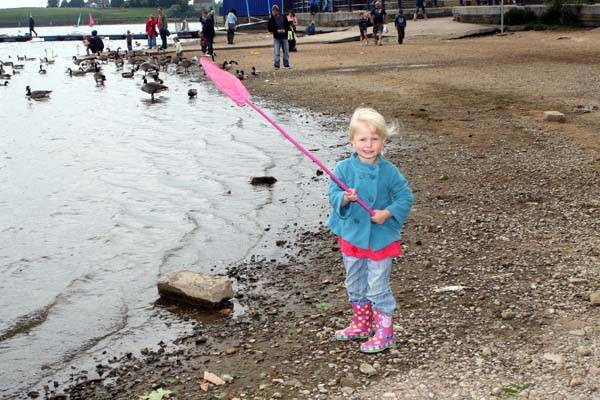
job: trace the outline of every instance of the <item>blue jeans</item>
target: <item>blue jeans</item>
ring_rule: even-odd
[[[365,258],[359,258],[343,255],[343,261],[346,271],[346,279],[345,283],[350,302],[363,302],[368,301],[372,303],[373,308],[385,314],[392,315],[396,307],[396,302],[391,292],[390,283],[390,279],[392,263],[392,258],[387,258],[379,261],[375,261]]]
[[[151,48],[155,48],[156,46],[156,36],[152,37],[148,37],[148,47]]]
[[[274,39],[274,64],[275,68],[280,68],[280,48],[282,49],[283,55],[283,59],[284,67],[289,67],[289,46],[287,38],[285,39]]]
[[[333,0],[323,0],[322,5],[322,11],[325,12],[332,12],[333,10]]]

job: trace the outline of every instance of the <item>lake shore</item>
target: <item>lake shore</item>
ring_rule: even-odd
[[[528,398],[593,398],[600,389],[600,316],[589,295],[600,288],[600,244],[598,219],[600,191],[599,123],[597,31],[531,32],[457,41],[417,37],[398,47],[391,37],[382,47],[361,47],[359,43],[305,45],[292,55],[292,70],[272,71],[272,50],[219,50],[217,61],[235,59],[246,72],[254,65],[260,72],[244,81],[252,94],[277,104],[294,104],[318,115],[340,135],[340,146],[346,145],[345,126],[355,106],[372,106],[397,123],[400,133],[386,151],[386,157],[398,165],[408,179],[415,194],[415,207],[404,230],[405,257],[395,261],[392,284],[398,303],[395,321],[398,349],[378,355],[361,355],[356,343],[338,343],[331,339],[332,331],[346,324],[349,318],[337,241],[324,229],[303,221],[283,232],[287,256],[277,260],[250,260],[247,264],[230,267],[228,274],[244,288],[237,300],[248,310],[243,316],[197,326],[194,335],[148,350],[132,349],[133,354],[109,354],[97,367],[103,378],[79,371],[69,392],[71,399],[131,399],[160,387],[173,391],[178,399],[219,398],[397,398],[474,398],[519,394]],[[202,390],[204,371],[227,375],[228,384]],[[557,110],[567,114],[564,124],[543,121],[545,110]],[[199,318],[194,311],[167,305],[184,318]],[[592,112],[581,112],[583,104]]]

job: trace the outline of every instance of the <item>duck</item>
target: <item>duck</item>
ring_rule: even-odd
[[[145,76],[143,79],[143,85],[141,88],[141,90],[151,95],[152,102],[156,101],[155,100],[154,95],[163,91],[168,90],[168,87],[164,85],[162,79],[157,82],[147,82],[147,80]]]
[[[100,72],[96,72],[94,75],[94,79],[97,85],[104,85],[104,83],[106,80],[106,78],[104,74]]]
[[[43,68],[42,64],[40,64],[40,67],[38,72],[40,73],[38,74],[45,74],[48,72],[44,69]]]
[[[134,71],[132,70],[127,72],[122,72],[121,76],[124,78],[133,78],[134,76]]]
[[[44,99],[49,98],[52,91],[45,90],[41,90],[31,91],[31,90],[30,86],[26,86],[26,96],[32,99]]]
[[[70,68],[68,68],[67,71],[69,72],[69,76],[71,77],[76,76],[83,76],[87,73],[80,68],[75,70],[73,70]]]
[[[228,62],[226,59],[221,66],[222,69],[226,71],[230,70],[232,67]]]
[[[197,89],[189,89],[188,91],[188,95],[190,99],[196,97],[198,92],[197,93]]]

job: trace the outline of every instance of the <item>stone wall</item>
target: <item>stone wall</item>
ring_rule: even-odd
[[[331,13],[319,13],[312,15],[309,13],[297,13],[296,16],[300,25],[305,26],[314,20],[316,27],[336,27],[357,25],[361,11],[355,11],[351,12],[347,11],[339,11]],[[437,8],[426,8],[428,18],[443,17],[448,17],[453,15],[452,11],[453,9],[449,7],[441,7]],[[397,12],[397,9],[387,9],[388,23],[392,23]],[[414,9],[404,9],[404,13],[408,19],[413,17]]]
[[[455,21],[466,23],[483,24],[500,24],[501,6],[471,6],[467,7],[453,7],[452,14]],[[582,26],[591,27],[600,27],[600,4],[594,4],[590,5],[587,4],[583,5],[564,5],[562,10],[578,17]],[[546,7],[545,5],[527,5],[522,8],[530,9],[537,17],[542,15]],[[503,8],[505,13],[512,8],[517,8],[520,6],[508,5]]]

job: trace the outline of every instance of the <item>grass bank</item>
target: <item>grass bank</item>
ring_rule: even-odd
[[[82,15],[82,24],[87,23],[90,12],[97,24],[112,24],[141,23],[145,22],[148,16],[156,13],[156,8],[115,8],[101,9],[79,8],[14,8],[12,9],[0,9],[0,27],[24,27],[28,26],[28,20],[29,12],[31,12],[35,20],[37,26],[70,26],[75,24],[80,14]],[[199,12],[190,12],[189,17],[199,16]]]

